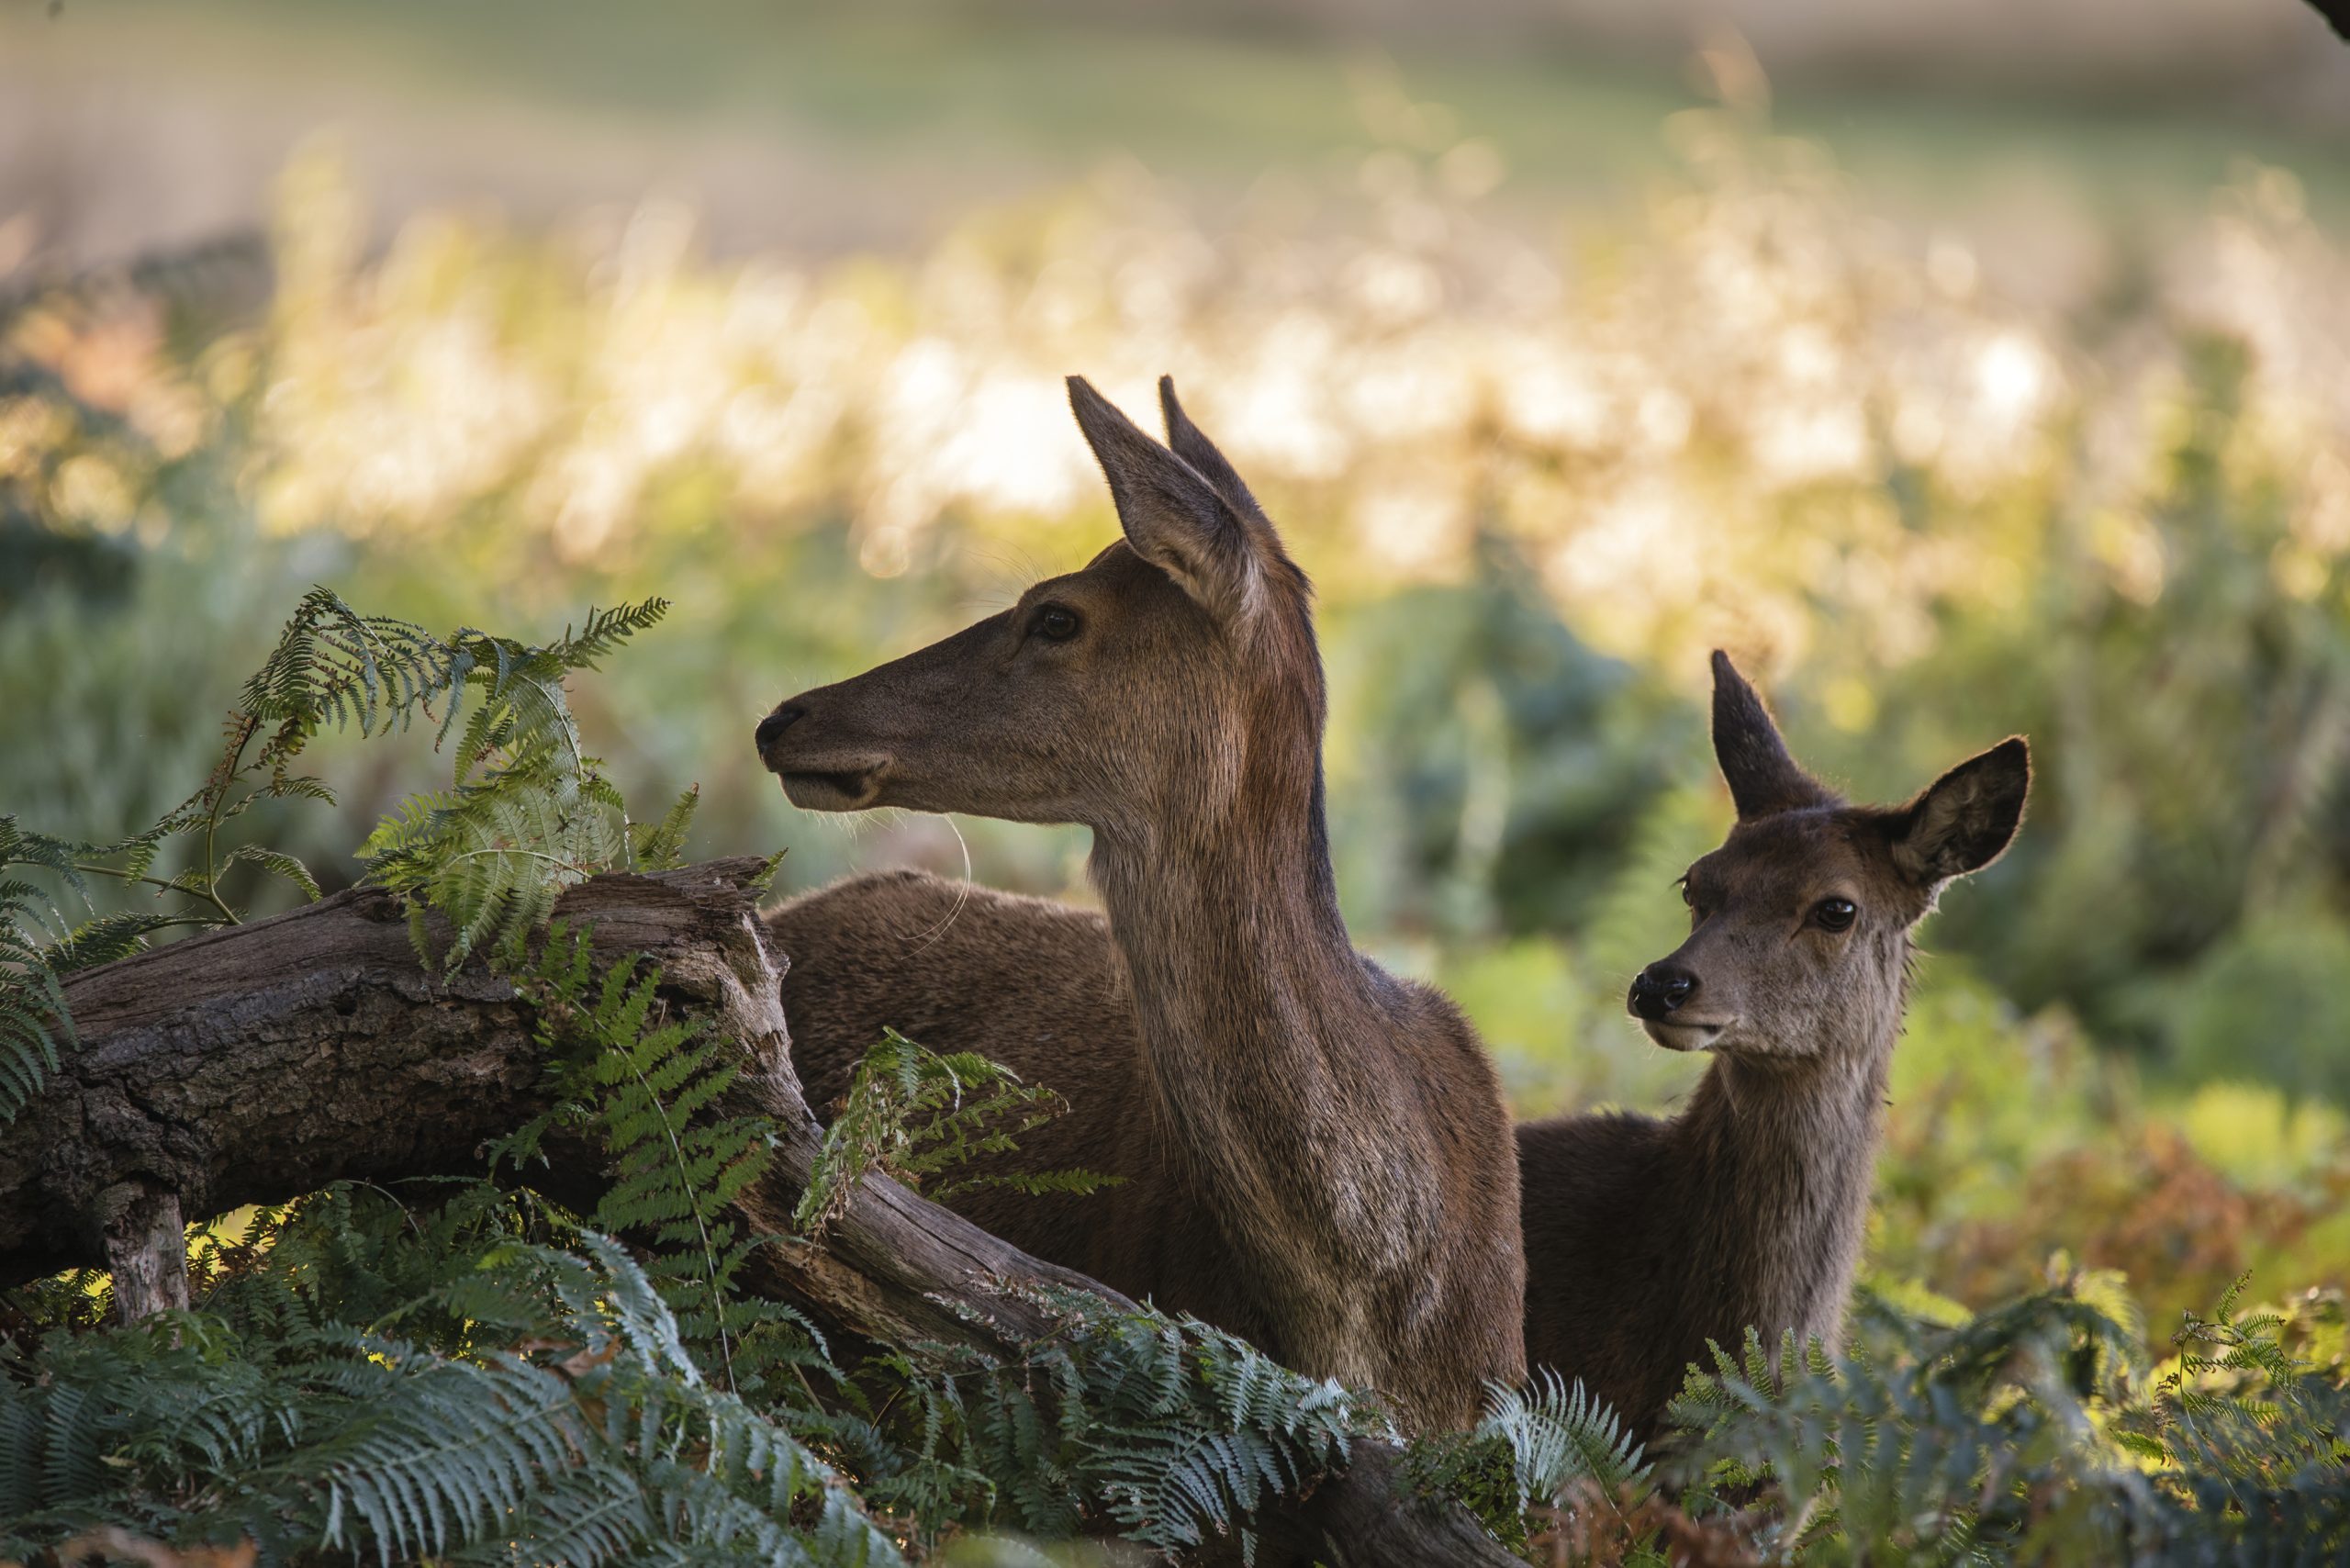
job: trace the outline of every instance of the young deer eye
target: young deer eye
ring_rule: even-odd
[[[1066,642],[1074,637],[1080,629],[1080,621],[1074,611],[1057,604],[1048,604],[1038,610],[1033,623],[1033,631],[1038,635],[1050,642]]]
[[[1857,915],[1857,908],[1851,901],[1839,897],[1831,897],[1821,902],[1813,912],[1814,921],[1823,929],[1832,932],[1841,932],[1851,928]]]

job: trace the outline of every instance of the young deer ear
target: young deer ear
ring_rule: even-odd
[[[2028,793],[2031,772],[2027,742],[2021,737],[2013,737],[1953,768],[1926,790],[1893,821],[1893,851],[1897,865],[1916,882],[1930,887],[1986,867],[2005,850],[2019,828]]]
[[[1068,381],[1072,409],[1106,476],[1125,537],[1136,553],[1164,571],[1208,610],[1227,621],[1238,619],[1258,600],[1260,568],[1251,531],[1233,505],[1200,469],[1142,431],[1079,375]]]
[[[1225,455],[1189,418],[1178,400],[1171,375],[1162,375],[1158,386],[1169,448],[1206,479],[1234,510],[1245,516],[1263,514],[1251,492]]]
[[[1733,666],[1727,654],[1718,649],[1711,655],[1715,682],[1712,711],[1712,734],[1718,766],[1731,792],[1739,821],[1745,822],[1795,809],[1834,802],[1836,797],[1795,763],[1760,696]]]

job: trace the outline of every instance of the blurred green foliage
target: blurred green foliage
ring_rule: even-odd
[[[1673,879],[1727,822],[1704,742],[1702,650],[1724,643],[1763,675],[1799,755],[1862,798],[1897,799],[2009,732],[2031,735],[2040,778],[2020,846],[1935,916],[1898,1070],[1872,1261],[1880,1286],[1986,1303],[2029,1284],[2057,1248],[2128,1272],[2159,1315],[2210,1303],[2247,1266],[2266,1290],[2350,1281],[2350,266],[2274,170],[2220,194],[2201,236],[2078,320],[1992,297],[1964,253],[1889,238],[1815,153],[1715,118],[1681,118],[1682,179],[1608,240],[1560,259],[1489,228],[1445,174],[1450,147],[1393,145],[1365,164],[1359,230],[1205,230],[1153,192],[1081,196],[979,220],[904,262],[705,263],[684,215],[654,205],[603,237],[430,216],[370,253],[356,197],[330,166],[288,171],[271,306],[257,319],[207,320],[167,289],[31,297],[0,328],[0,803],[42,829],[101,839],[151,822],[203,775],[229,699],[304,584],[326,581],[424,624],[543,623],[576,604],[666,595],[679,611],[578,703],[585,742],[635,799],[702,789],[692,855],[789,847],[791,885],[893,861],[1082,899],[1082,834],[978,822],[818,820],[789,812],[752,756],[750,726],[777,699],[940,636],[1107,542],[1115,523],[1057,398],[1061,371],[1095,370],[1118,393],[1167,368],[1258,487],[1324,591],[1335,846],[1349,916],[1367,947],[1451,988],[1484,1029],[1522,1111],[1667,1101],[1690,1075],[1621,1020],[1625,978],[1679,940]],[[343,814],[253,815],[250,830],[346,883],[352,846],[431,767],[354,750],[324,762]]]

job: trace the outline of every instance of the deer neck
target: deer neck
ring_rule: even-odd
[[[1366,1315],[1399,1280],[1422,1284],[1443,1234],[1443,1159],[1421,1083],[1442,1056],[1410,1061],[1415,1026],[1407,994],[1352,951],[1332,888],[1316,781],[1290,812],[1268,808],[1279,797],[1258,793],[1244,816],[1197,840],[1142,845],[1098,831],[1092,866],[1136,1006],[1139,1080],[1160,1147],[1242,1260],[1266,1324],[1269,1351],[1315,1373],[1384,1382],[1395,1370],[1377,1359],[1386,1327]]]
[[[1770,1338],[1789,1327],[1803,1335],[1832,1336],[1839,1325],[1865,1228],[1896,1024],[1854,1049],[1792,1062],[1717,1058],[1672,1128],[1668,1167],[1682,1193],[1681,1251],[1693,1271],[1727,1288],[1739,1323],[1753,1325]]]
[[[1328,854],[1318,758],[1310,789],[1291,791],[1292,799],[1245,784],[1238,796],[1249,803],[1203,819],[1098,833],[1090,867],[1133,980],[1146,1045],[1159,1061],[1251,1072],[1268,1049],[1283,1056],[1288,1043],[1311,1050],[1332,1028],[1346,1029],[1371,1002],[1365,968],[1352,948],[1337,903]]]

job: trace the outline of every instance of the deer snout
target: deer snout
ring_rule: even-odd
[[[805,708],[793,702],[780,705],[758,723],[755,732],[755,745],[763,761],[767,760],[770,748],[778,736],[807,712]]]
[[[1698,989],[1699,981],[1695,974],[1678,965],[1663,962],[1650,965],[1633,980],[1628,999],[1628,1008],[1635,1015],[1645,1020],[1662,1021],[1681,1007]]]
[[[803,810],[855,812],[878,805],[893,759],[890,751],[875,745],[866,726],[856,722],[855,703],[844,703],[826,688],[782,702],[755,727],[755,738],[762,765],[778,776],[786,797]],[[842,723],[845,707],[851,722]]]

